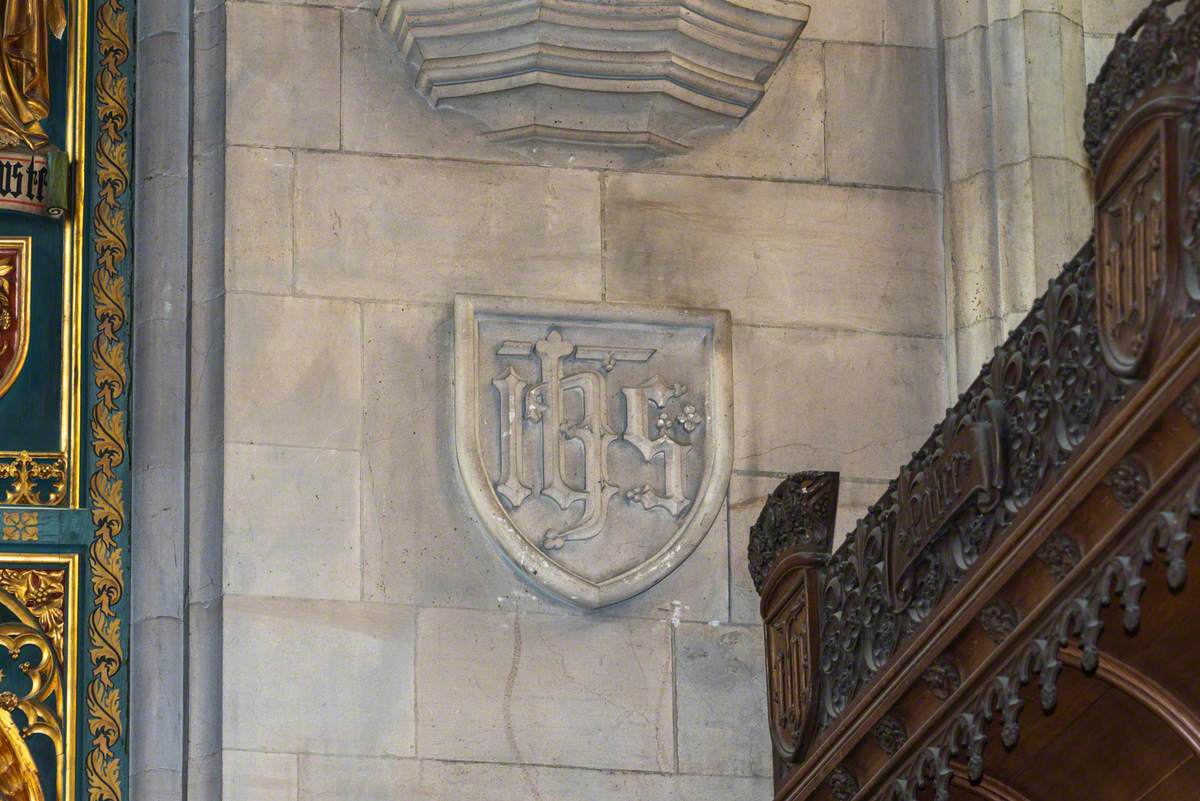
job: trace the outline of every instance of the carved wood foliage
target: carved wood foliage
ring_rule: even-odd
[[[882,717],[871,730],[872,736],[881,749],[891,756],[897,753],[907,740],[908,736],[907,729],[901,721],[891,714],[887,714]]]
[[[901,482],[894,482],[830,559],[822,592],[820,662],[822,728],[838,717],[872,676],[895,655],[902,638],[922,628],[948,588],[964,574],[1044,483],[1056,476],[1099,419],[1123,397],[1124,384],[1105,368],[1100,351],[1096,312],[1093,251],[1090,242],[1059,276],[951,410],[901,474],[928,475],[944,471],[947,462],[969,463],[962,474],[986,477],[951,486],[950,514],[931,517],[940,523],[921,532],[922,545],[899,572],[892,552],[897,543],[911,542],[912,532],[901,528],[906,504],[928,502],[903,494]],[[972,449],[961,446],[968,438],[978,444]]]
[[[949,659],[943,656],[936,659],[922,675],[922,680],[936,698],[943,701],[947,700],[961,685],[961,676],[958,667]]]
[[[1036,679],[1040,685],[1040,703],[1047,712],[1057,703],[1057,680],[1063,666],[1062,649],[1072,643],[1079,643],[1081,669],[1092,673],[1099,665],[1099,639],[1104,629],[1100,617],[1102,608],[1115,601],[1124,609],[1123,623],[1129,633],[1136,632],[1141,620],[1141,598],[1148,583],[1143,571],[1154,563],[1164,563],[1167,587],[1176,591],[1183,587],[1188,571],[1185,557],[1192,540],[1188,524],[1200,518],[1200,468],[1193,468],[1185,482],[1139,522],[1136,535],[1098,570],[1079,580],[1078,589],[1066,597],[1050,614],[1036,624],[1036,631],[1006,662],[993,678],[975,690],[971,701],[907,765],[886,796],[893,801],[914,801],[919,789],[932,785],[938,798],[947,797],[951,773],[950,760],[966,757],[970,776],[976,782],[982,775],[989,725],[998,720],[1001,725],[1001,740],[1007,749],[1016,746],[1020,734],[1019,717],[1024,704],[1021,687]]]
[[[1079,562],[1082,557],[1082,550],[1078,542],[1067,536],[1057,532],[1045,541],[1035,554],[1039,560],[1044,563],[1056,581],[1062,581]]]
[[[838,474],[833,472],[808,471],[795,474],[779,485],[768,500],[750,533],[748,557],[750,574],[757,590],[761,593],[771,570],[778,557],[789,549],[799,548],[816,553],[828,551],[831,544],[834,530],[839,484]]]

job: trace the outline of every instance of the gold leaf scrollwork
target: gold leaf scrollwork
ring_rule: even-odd
[[[98,54],[95,90],[98,129],[95,147],[98,195],[93,214],[95,261],[91,284],[97,333],[92,343],[93,381],[96,391],[89,424],[96,463],[88,484],[95,533],[88,552],[94,606],[88,618],[90,675],[86,687],[87,728],[91,741],[84,763],[89,801],[120,801],[122,797],[120,744],[123,733],[120,691],[117,678],[124,665],[119,606],[126,590],[120,540],[126,526],[124,488],[120,474],[127,457],[124,413],[119,405],[127,389],[128,374],[124,339],[127,319],[126,283],[120,271],[128,250],[127,217],[121,202],[130,185],[128,144],[126,138],[129,120],[128,81],[121,69],[129,57],[129,16],[120,0],[104,0],[96,8],[95,24]]]

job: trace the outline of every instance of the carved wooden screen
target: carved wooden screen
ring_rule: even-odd
[[[1173,801],[1200,797],[1200,600],[1189,574],[1200,520],[1200,151],[1200,0],[1156,0],[1119,41],[1088,96],[1086,143],[1096,178],[1096,235],[1066,267],[838,550],[830,552],[820,510],[804,473],[790,480],[770,499],[751,535],[751,571],[762,594],[778,799],[935,799],[1142,798]],[[787,617],[797,596],[806,599],[804,614]],[[1120,749],[1135,752],[1126,760],[1110,756]],[[1108,778],[1087,790],[1094,774]],[[784,667],[799,675],[777,678]]]
[[[127,0],[7,0],[0,22],[0,354],[0,796],[11,799],[118,801],[127,787],[126,753],[128,618],[128,446],[131,100],[130,8]]]

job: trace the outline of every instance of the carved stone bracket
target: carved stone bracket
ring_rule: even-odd
[[[539,142],[610,148],[656,155],[686,151],[697,131],[733,127],[760,102],[770,78],[794,44],[809,16],[809,6],[795,0],[694,0],[649,4],[633,2],[579,3],[568,0],[484,0],[466,4],[445,0],[384,0],[379,13],[380,23],[415,70],[415,87],[432,105],[457,108],[483,120],[490,141],[518,144]]]

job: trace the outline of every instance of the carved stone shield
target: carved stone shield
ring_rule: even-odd
[[[30,280],[30,242],[28,238],[0,238],[0,396],[4,395],[12,385],[20,372],[26,357],[29,338]]]
[[[728,312],[458,295],[456,302],[455,386],[456,452],[465,487],[484,526],[508,557],[534,584],[579,607],[598,608],[630,598],[664,578],[695,550],[715,520],[727,491],[732,453],[731,325]]]

